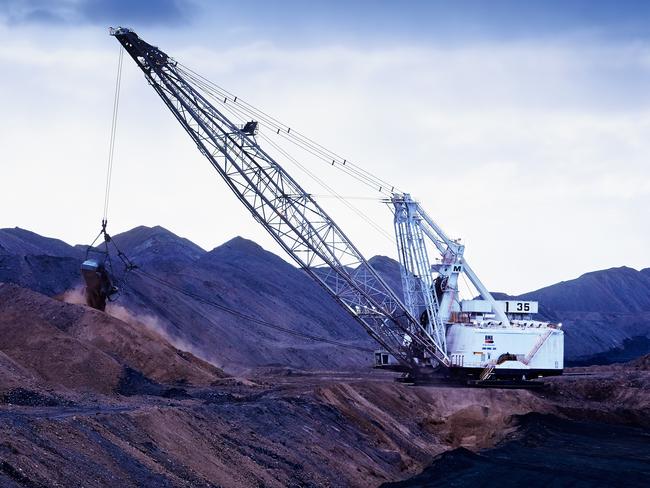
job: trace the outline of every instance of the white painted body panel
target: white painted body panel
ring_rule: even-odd
[[[462,312],[475,313],[479,313],[488,314],[492,312],[492,305],[490,302],[483,300],[464,300],[460,302],[460,309]]]
[[[539,322],[531,322],[532,326],[518,326],[500,327],[482,326],[470,324],[452,324],[449,328],[447,334],[448,352],[452,366],[470,368],[483,368],[491,364],[495,365],[495,369],[528,369],[559,370],[563,369],[563,354],[564,344],[563,331],[557,328],[546,327]],[[508,361],[496,365],[497,358],[506,353],[517,355],[517,361]],[[539,349],[530,357],[539,342],[541,342]]]

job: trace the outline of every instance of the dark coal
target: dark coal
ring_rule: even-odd
[[[126,396],[141,395],[163,396],[166,390],[159,384],[148,378],[140,372],[129,367],[125,367],[117,388],[116,393]]]
[[[650,475],[650,429],[594,422],[582,422],[562,419],[554,416],[532,413],[519,418],[520,428],[516,434],[496,448],[477,453],[460,448],[444,453],[436,458],[432,464],[420,474],[406,481],[383,484],[384,488],[413,488],[453,486],[493,487],[605,487],[617,486],[636,487],[647,486],[647,480]]]
[[[14,388],[0,396],[0,403],[24,406],[61,406],[70,405],[71,402],[52,396],[47,396],[34,391],[22,388]]]

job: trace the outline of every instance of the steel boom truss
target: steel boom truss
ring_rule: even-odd
[[[364,327],[367,332],[405,367],[412,370],[432,357],[445,364],[449,364],[446,356],[434,339],[371,266],[338,226],[306,191],[267,153],[259,146],[253,134],[244,131],[230,120],[209,101],[205,93],[184,78],[183,71],[174,60],[157,48],[142,40],[131,29],[117,28],[110,31],[144,73],[149,83],[237,197],[257,220],[292,258]]]

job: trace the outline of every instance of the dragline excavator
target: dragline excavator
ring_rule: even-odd
[[[560,374],[563,367],[563,333],[560,325],[532,319],[538,308],[537,302],[512,300],[496,301],[464,259],[464,245],[450,238],[409,194],[384,185],[378,189],[389,194],[387,201],[394,212],[394,227],[401,270],[403,297],[398,295],[372,267],[343,231],[318,203],[262,146],[258,132],[261,125],[268,124],[279,135],[293,138],[317,152],[323,149],[265,114],[251,110],[251,106],[215,85],[143,40],[132,29],[120,27],[109,30],[142,71],[149,83],[234,194],[283,249],[351,315],[382,348],[375,353],[375,367],[405,371],[414,376],[425,374],[437,367],[478,380],[502,378],[527,379],[542,375]],[[457,290],[460,275],[466,276],[481,297],[462,301]],[[240,125],[229,115],[234,108],[263,115]],[[359,170],[334,156],[332,163],[359,174]],[[439,255],[433,266],[428,256],[431,251]]]

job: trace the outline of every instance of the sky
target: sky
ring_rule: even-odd
[[[0,120],[0,228],[18,226],[74,244],[91,242],[100,227],[119,44],[108,33],[108,26],[130,26],[145,40],[250,103],[417,198],[449,235],[463,239],[468,261],[490,290],[523,293],[594,270],[625,265],[639,269],[650,265],[650,1],[441,1],[275,2],[251,0],[243,3],[194,0],[125,1],[75,0],[0,0],[0,103],[4,116]],[[240,234],[281,255],[282,251],[245,210],[198,151],[129,59],[124,63],[108,226],[113,235],[138,225],[161,225],[209,250]],[[380,253],[396,258],[395,243],[359,220],[291,161],[278,160],[308,191],[322,196],[321,202],[367,257]],[[392,216],[377,194],[318,161],[297,153],[301,163],[391,234]]]

